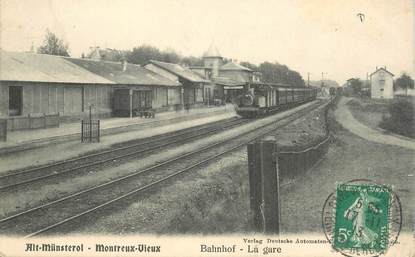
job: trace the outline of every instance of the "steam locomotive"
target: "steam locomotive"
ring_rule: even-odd
[[[267,115],[305,103],[316,99],[317,93],[317,89],[308,87],[293,87],[288,85],[278,84],[252,84],[243,88],[243,92],[235,99],[236,103],[236,108],[237,114],[245,118],[255,118]]]

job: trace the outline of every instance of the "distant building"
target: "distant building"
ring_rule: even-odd
[[[371,98],[381,98],[390,99],[394,97],[393,82],[393,78],[394,74],[393,74],[386,69],[386,67],[382,67],[380,68],[376,68],[376,71],[371,74],[370,73],[371,94]]]

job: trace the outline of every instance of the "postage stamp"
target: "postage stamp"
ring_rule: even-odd
[[[355,249],[371,251],[378,254],[384,253],[387,250],[388,244],[389,204],[391,196],[391,190],[387,186],[379,185],[363,185],[341,184],[336,187],[337,202],[335,211],[334,236],[333,244],[334,248],[341,250],[346,249],[350,250]]]
[[[336,191],[327,199],[323,209],[323,227],[326,235],[332,245],[333,249],[347,256],[355,256],[359,255],[368,256],[377,256],[386,253],[389,247],[395,243],[399,234],[401,222],[401,209],[399,199],[393,191],[390,186],[360,181],[360,183],[354,182],[348,183],[341,183],[336,186]]]

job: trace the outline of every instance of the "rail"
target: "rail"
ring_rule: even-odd
[[[177,131],[140,140],[129,145],[116,146],[115,148],[85,155],[80,157],[74,158],[24,170],[9,172],[0,176],[0,193],[11,190],[17,190],[19,186],[25,185],[43,180],[60,176],[71,173],[75,173],[84,169],[93,167],[120,159],[144,154],[176,143],[183,143],[229,128],[249,122],[250,121],[232,118],[227,120],[215,122]]]
[[[293,179],[297,176],[303,174],[316,165],[326,153],[332,137],[329,121],[328,110],[334,106],[338,100],[337,96],[329,102],[324,108],[325,130],[325,135],[321,138],[304,146],[279,147],[274,137],[269,137],[260,141],[249,144],[247,148],[248,153],[249,173],[250,195],[250,206],[253,213],[253,223],[256,230],[266,233],[270,233],[279,234],[279,221],[280,217],[279,198],[279,191],[281,178]]]
[[[72,221],[120,200],[147,189],[190,170],[205,164],[214,159],[224,155],[274,131],[277,128],[284,126],[308,113],[310,106],[298,112],[281,118],[274,122],[264,124],[257,128],[215,143],[200,148],[196,150],[162,162],[143,170],[138,170],[128,175],[82,191],[28,210],[3,219],[0,222],[2,231],[20,229],[22,233],[31,237],[56,228],[67,223],[74,225]],[[45,212],[48,213],[48,218],[43,220],[46,224],[41,224],[31,219],[42,217]],[[143,174],[153,175],[157,180],[142,179]],[[74,209],[71,200],[78,204],[78,208]],[[17,228],[13,225],[17,223],[21,225]],[[79,201],[81,196],[87,200]],[[79,203],[84,203],[81,209]],[[59,209],[55,208],[58,203]]]

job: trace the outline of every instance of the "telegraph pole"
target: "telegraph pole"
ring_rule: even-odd
[[[310,82],[309,84],[310,80],[310,72],[307,73],[308,77],[307,82],[307,86],[310,87]]]
[[[321,73],[322,77],[321,82],[322,86],[324,86],[324,73],[327,74],[327,72],[323,72]]]

